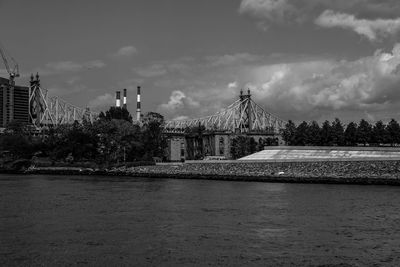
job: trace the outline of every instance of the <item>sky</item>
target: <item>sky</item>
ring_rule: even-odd
[[[0,0],[0,41],[8,56],[17,59],[21,75],[17,80],[18,85],[28,85],[30,73],[39,72],[42,86],[53,96],[58,96],[77,106],[88,107],[96,111],[103,111],[115,104],[115,90],[128,89],[128,109],[134,115],[136,107],[136,86],[142,86],[142,110],[159,112],[167,119],[186,119],[202,117],[213,114],[236,100],[241,89],[250,90],[254,100],[267,111],[285,120],[304,121],[316,120],[320,122],[338,117],[344,122],[357,121],[363,118],[369,121],[400,119],[400,1],[396,0],[160,0],[116,0],[112,1],[90,0]],[[4,65],[0,64],[0,76],[7,77]]]

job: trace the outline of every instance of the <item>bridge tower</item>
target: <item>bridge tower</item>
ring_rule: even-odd
[[[251,132],[253,128],[253,120],[254,118],[252,110],[250,90],[248,88],[247,95],[243,94],[243,90],[240,91],[239,101],[240,99],[238,117],[239,124],[237,128],[236,127],[236,132],[243,133]]]
[[[47,104],[47,90],[41,89],[39,76],[38,72],[34,78],[32,73],[30,78],[29,99],[29,114],[31,123],[37,127],[40,127],[44,125],[50,123],[48,122],[53,120],[49,113],[49,108]]]

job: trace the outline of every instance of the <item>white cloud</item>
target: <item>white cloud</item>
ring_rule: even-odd
[[[220,56],[210,56],[206,57],[206,59],[210,64],[212,66],[219,66],[237,64],[241,63],[252,62],[258,60],[260,56],[252,54],[246,53],[238,53],[234,54],[228,54]]]
[[[238,83],[235,81],[236,82],[232,82],[228,84],[228,88],[233,89],[237,88],[238,87]]]
[[[186,79],[178,85],[182,90],[173,92],[168,102],[159,107],[159,111],[168,118],[183,116],[194,118],[213,114],[223,108],[234,102],[239,94],[239,88],[250,89],[254,100],[268,111],[282,118],[300,120],[323,119],[329,119],[333,116],[356,119],[365,115],[365,111],[373,115],[386,113],[384,116],[395,116],[400,108],[400,52],[400,44],[396,44],[391,52],[376,51],[374,54],[351,61],[322,58],[318,59],[295,59],[291,61],[285,58],[285,63],[268,63],[269,58],[263,58],[264,64],[259,61],[246,64],[231,65],[220,65],[212,67],[206,62],[207,72],[201,66],[192,75],[193,79]],[[177,87],[171,83],[166,89],[173,89]],[[191,106],[189,100],[197,104]]]
[[[239,9],[240,14],[246,13],[260,19],[266,19],[270,21],[276,20],[283,21],[285,17],[294,12],[293,5],[289,4],[287,0],[242,0]]]
[[[167,115],[173,114],[180,111],[184,109],[197,108],[199,107],[199,102],[195,101],[190,97],[186,96],[186,94],[179,90],[176,90],[171,93],[168,103],[161,104],[159,107],[159,111],[164,112],[162,113],[167,113]]]
[[[70,85],[76,84],[76,82],[77,82],[82,79],[78,76],[72,76],[74,77],[69,77],[71,78],[67,79],[66,83]]]
[[[58,72],[74,72],[79,71],[85,69],[101,68],[105,66],[105,63],[100,60],[95,60],[91,61],[80,63],[75,62],[71,61],[64,61],[47,63],[45,67],[51,70]]]
[[[260,66],[256,66],[251,70],[252,92],[257,102],[261,102],[271,110],[278,114],[286,114],[285,116],[301,117],[306,118],[323,116],[333,112],[343,112],[353,110],[372,112],[385,109],[392,105],[400,105],[400,93],[397,89],[400,85],[400,78],[398,74],[400,66],[400,44],[396,44],[391,53],[378,51],[373,55],[353,61],[322,60]],[[249,79],[245,75],[243,79]]]
[[[330,28],[337,27],[352,30],[359,34],[364,36],[368,38],[369,40],[374,41],[379,37],[385,37],[396,34],[400,29],[400,18],[394,19],[377,19],[373,20],[361,19],[356,18],[354,15],[343,13],[336,12],[331,10],[325,10],[315,21],[316,24],[322,27]]]
[[[35,73],[38,72],[41,76],[45,76],[70,72],[81,72],[87,70],[104,68],[106,65],[103,61],[99,60],[91,60],[93,61],[80,62],[68,61],[50,62],[46,64],[45,65],[45,66],[35,70],[29,71],[31,72],[24,73],[20,76],[26,77],[29,77],[31,73]]]
[[[172,119],[173,120],[179,120],[177,121],[182,120],[187,120],[190,118],[187,116],[178,116]]]
[[[112,55],[115,57],[121,58],[126,57],[130,57],[137,53],[137,49],[134,46],[130,45],[129,46],[125,46],[120,48],[117,52]]]
[[[160,64],[154,64],[150,66],[145,68],[136,70],[136,73],[141,76],[144,77],[148,78],[153,77],[162,76],[166,74],[167,73],[167,69],[164,65]]]
[[[96,98],[90,101],[88,105],[91,109],[96,110],[105,110],[114,105],[115,97],[109,93],[105,93],[105,94],[97,96]]]
[[[400,9],[400,1],[396,0],[387,0],[383,1],[371,0],[285,0],[242,0],[239,9],[239,13],[248,15],[255,18],[257,21],[256,25],[263,30],[267,30],[272,24],[296,24],[314,21],[325,10],[333,10],[337,16],[339,14],[346,15],[345,20],[345,27],[350,24],[354,25],[356,20],[360,20],[349,14],[356,14],[362,17],[371,18],[372,13],[377,20],[367,19],[365,21],[372,21],[376,24],[386,24],[390,28],[394,26],[392,22],[397,23],[392,18],[398,16]],[[367,29],[363,29],[358,24],[359,31],[372,37],[371,32]],[[336,20],[331,15],[329,19]],[[366,28],[372,28],[369,24]],[[343,16],[338,16],[342,18]],[[350,27],[355,28],[355,26]]]

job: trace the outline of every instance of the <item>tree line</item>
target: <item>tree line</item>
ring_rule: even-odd
[[[309,123],[304,121],[297,126],[293,121],[289,120],[285,127],[281,132],[282,138],[288,145],[299,146],[357,146],[361,145],[366,146],[395,146],[400,144],[400,124],[394,119],[392,119],[386,124],[381,121],[378,121],[373,124],[371,124],[363,118],[359,123],[351,122],[345,126],[337,117],[333,122],[326,121],[320,126],[315,120]]]
[[[162,134],[162,125],[164,121],[163,116],[157,113],[151,112],[144,115],[142,120],[142,124],[133,124],[131,116],[127,110],[119,107],[111,107],[108,111],[100,113],[99,119],[92,123],[85,121],[81,123],[76,122],[71,125],[63,125],[44,127],[39,135],[35,134],[30,127],[14,121],[7,126],[4,133],[0,137],[0,150],[8,152],[13,159],[30,158],[36,155],[49,158],[54,161],[91,161],[100,164],[111,164],[135,161],[144,161],[153,160],[154,157],[163,157],[166,145],[166,141]]]

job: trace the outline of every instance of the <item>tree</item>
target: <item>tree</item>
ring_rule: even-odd
[[[153,112],[148,112],[143,118],[143,130],[142,128],[144,151],[146,152],[145,157],[147,159],[152,159],[152,157],[158,157],[162,158],[167,144],[164,136],[162,133],[163,128],[162,127],[164,123],[164,118],[161,114]]]
[[[373,127],[372,131],[371,142],[379,146],[381,144],[386,143],[387,139],[387,133],[386,128],[382,121],[377,121]]]
[[[320,145],[321,141],[321,139],[320,135],[321,129],[319,125],[316,121],[312,121],[310,125],[308,127],[306,135],[307,135],[307,139],[306,143],[309,145],[316,146]]]
[[[285,127],[281,132],[283,140],[285,141],[287,145],[294,145],[295,141],[296,130],[296,126],[293,121],[289,120]]]
[[[0,150],[8,151],[11,153],[12,157],[16,159],[21,158],[30,158],[33,153],[33,144],[32,140],[29,135],[28,131],[26,129],[27,125],[23,123],[16,121],[10,121],[7,125],[3,135],[0,136]]]
[[[307,134],[308,130],[308,126],[307,122],[303,121],[301,124],[300,123],[296,129],[294,141],[295,145],[299,145],[302,146],[306,145],[308,137]]]
[[[386,129],[388,137],[388,141],[392,146],[400,143],[400,126],[398,122],[396,120],[392,119],[391,120],[388,124],[387,123]]]
[[[125,108],[120,107],[116,107],[112,106],[108,111],[106,111],[105,115],[104,115],[100,113],[99,115],[99,119],[103,119],[110,120],[114,119],[121,120],[125,120],[129,122],[133,122],[132,117],[128,110]]]
[[[258,145],[254,138],[252,137],[250,137],[248,142],[249,144],[249,154],[253,154],[253,153],[257,152],[257,145]]]
[[[322,125],[321,132],[321,144],[325,146],[331,146],[333,142],[332,137],[332,128],[329,121],[326,120]]]
[[[332,124],[332,140],[333,144],[340,146],[344,145],[344,128],[341,122],[338,118],[335,118],[335,119]]]
[[[344,134],[344,141],[345,145],[350,146],[355,146],[357,143],[357,129],[358,127],[356,123],[352,122],[350,122],[347,126],[345,131]]]
[[[240,135],[233,138],[231,144],[231,154],[234,159],[240,158],[246,156],[250,154],[250,138],[249,138],[246,136]]]
[[[357,142],[360,143],[364,144],[364,146],[371,141],[372,127],[366,120],[362,119],[359,124],[359,125],[357,129]]]

